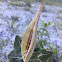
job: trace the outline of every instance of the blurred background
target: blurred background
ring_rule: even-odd
[[[25,31],[31,21],[39,7],[42,1],[43,0],[0,0],[0,62],[8,62],[8,58],[7,57],[9,53],[9,52],[13,50],[13,46],[14,40],[16,35],[18,35],[22,38]],[[37,40],[42,40],[45,48],[54,52],[54,56],[53,57],[55,61],[54,61],[50,61],[53,62],[57,61],[55,62],[61,62],[62,60],[62,0],[44,0],[44,3],[41,14],[39,21],[37,33],[38,35]]]

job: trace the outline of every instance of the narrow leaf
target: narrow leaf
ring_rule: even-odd
[[[14,49],[16,52],[17,53],[21,52],[21,46],[20,45],[22,40],[21,39],[18,35],[16,35],[14,45]]]

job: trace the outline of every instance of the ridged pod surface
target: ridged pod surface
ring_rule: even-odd
[[[24,62],[29,62],[30,59],[33,53],[36,43],[37,32],[37,28],[38,24],[41,11],[43,5],[43,1],[40,6],[35,15],[35,16],[30,23],[24,34],[23,39],[22,37],[21,50],[22,57]]]

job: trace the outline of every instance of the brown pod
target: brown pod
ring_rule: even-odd
[[[24,34],[21,45],[21,51],[22,57],[24,62],[29,62],[30,59],[33,53],[36,43],[37,32],[37,28],[38,24],[41,11],[43,5],[43,1],[40,6],[40,7],[35,15],[35,16],[30,23]]]

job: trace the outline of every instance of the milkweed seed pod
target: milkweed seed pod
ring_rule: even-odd
[[[43,2],[42,2],[38,10],[37,9],[37,13],[36,13],[34,18],[33,18],[25,32],[23,38],[22,39],[21,48],[21,52],[23,59],[24,62],[29,62],[30,59],[33,53],[36,43],[37,32],[37,28],[38,24],[41,11],[43,4]]]

